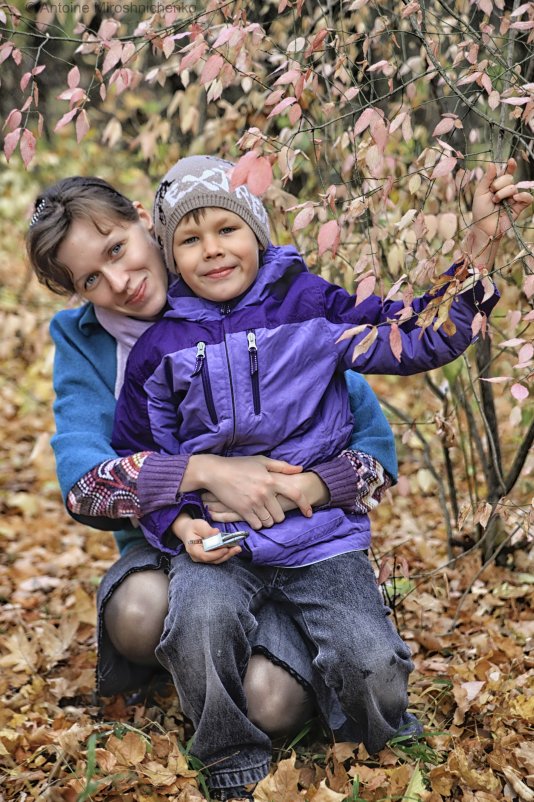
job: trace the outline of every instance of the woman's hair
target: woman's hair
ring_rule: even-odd
[[[110,229],[110,221],[118,223],[134,222],[138,220],[138,212],[132,202],[106,182],[96,177],[85,177],[75,176],[61,180],[37,197],[34,207],[34,211],[26,238],[26,248],[30,263],[39,281],[56,294],[65,295],[74,293],[75,289],[71,272],[57,257],[58,251],[68,232],[72,222],[79,219],[90,220],[101,234],[106,234]],[[83,259],[82,252],[79,259]]]

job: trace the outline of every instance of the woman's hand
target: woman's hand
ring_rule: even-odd
[[[281,460],[275,460],[261,456],[223,458],[215,455],[193,455],[190,459],[180,487],[183,493],[189,490],[205,489],[235,515],[232,519],[246,521],[249,526],[255,530],[283,521],[285,516],[279,496],[283,495],[292,501],[307,518],[312,514],[311,504],[304,496],[301,488],[287,480],[301,473],[302,467],[293,465]]]
[[[534,202],[530,192],[522,192],[518,190],[513,177],[517,167],[515,159],[509,159],[503,173],[497,177],[497,167],[494,163],[489,164],[483,177],[478,184],[474,194],[472,211],[473,222],[468,241],[467,255],[475,265],[491,269],[500,239],[512,225],[508,212],[501,203],[505,200],[511,217],[514,221]]]
[[[171,529],[175,535],[183,544],[192,561],[213,564],[220,564],[225,562],[241,552],[241,546],[223,547],[208,552],[204,551],[202,543],[203,539],[210,537],[219,533],[219,529],[211,527],[208,522],[202,519],[192,519],[185,513],[181,513],[172,524]]]
[[[277,500],[283,512],[298,509],[302,510],[327,504],[329,500],[329,493],[325,484],[317,474],[310,471],[298,474],[279,476],[284,489],[277,495]],[[243,520],[238,512],[215,497],[212,493],[207,492],[202,495],[203,502],[208,506],[210,515],[216,522],[235,522]],[[268,528],[273,525],[274,521],[262,524],[262,528]],[[285,493],[292,493],[290,497]]]

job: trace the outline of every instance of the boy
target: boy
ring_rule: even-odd
[[[272,247],[264,205],[243,186],[231,191],[229,177],[233,164],[209,157],[190,157],[173,166],[159,187],[154,212],[156,231],[168,267],[175,266],[182,279],[170,290],[168,311],[133,348],[117,409],[114,444],[120,454],[145,449],[171,453],[265,454],[309,467],[321,462],[347,444],[351,419],[342,370],[408,374],[440,366],[460,355],[471,341],[471,321],[478,310],[488,315],[497,301],[497,294],[486,300],[480,284],[460,294],[450,309],[456,332],[451,337],[429,325],[421,334],[414,317],[400,326],[403,348],[400,362],[391,354],[387,324],[403,306],[372,297],[355,307],[353,296],[309,273],[296,249]],[[249,637],[255,626],[255,610],[267,595],[290,609],[306,637],[316,666],[328,687],[334,688],[351,725],[350,737],[363,741],[370,752],[378,751],[403,723],[410,724],[406,691],[411,654],[390,623],[365,553],[371,539],[367,516],[322,508],[310,518],[290,513],[283,522],[250,534],[242,547],[212,553],[211,561],[222,563],[214,570],[204,554],[201,540],[216,533],[198,496],[188,493],[167,508],[142,520],[147,540],[174,555],[170,579],[171,610],[157,656],[173,676],[184,710],[196,726],[194,754],[210,766],[212,794],[220,799],[251,798],[243,787],[262,778],[269,769],[270,740],[247,719],[242,680],[250,654]],[[373,345],[352,363],[353,348],[370,329],[340,341],[348,326],[379,325]],[[424,310],[432,296],[414,300],[414,313]],[[242,524],[226,524],[226,532],[243,528]]]

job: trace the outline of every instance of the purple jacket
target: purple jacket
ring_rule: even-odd
[[[339,453],[349,440],[352,422],[343,371],[351,367],[362,373],[412,374],[442,366],[460,355],[472,341],[471,322],[477,310],[489,314],[498,299],[497,293],[482,303],[484,291],[481,285],[458,296],[450,311],[457,330],[451,337],[429,325],[422,333],[415,316],[400,327],[403,349],[400,363],[389,346],[390,326],[380,325],[373,345],[352,363],[353,348],[369,331],[339,342],[337,338],[351,326],[394,321],[404,304],[372,296],[356,306],[354,296],[310,273],[294,247],[270,247],[265,253],[257,279],[246,294],[223,306],[195,296],[181,280],[170,289],[166,314],[139,339],[128,361],[124,387],[117,405],[113,445],[121,455],[149,449],[173,454],[210,452],[226,456],[262,454],[310,467]],[[346,513],[339,509],[324,509],[307,519],[296,512],[268,530],[251,531],[245,549],[256,563],[290,567],[305,565],[370,545],[369,517]],[[173,553],[179,550],[167,542],[168,528],[184,504],[197,503],[202,511],[198,495],[186,494],[174,505],[142,519],[146,538],[158,548]],[[428,294],[413,301],[414,312],[421,312],[434,296]],[[218,527],[227,531],[245,527],[241,524]]]

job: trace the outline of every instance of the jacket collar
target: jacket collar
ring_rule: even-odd
[[[246,293],[224,305],[219,303],[200,298],[194,294],[182,280],[177,281],[170,289],[168,297],[168,309],[163,316],[178,319],[200,320],[211,318],[215,315],[219,317],[223,307],[232,310],[245,308],[260,304],[273,293],[274,286],[280,281],[298,273],[307,272],[306,264],[296,249],[292,246],[277,246],[271,245],[264,252],[257,278],[253,284]]]

